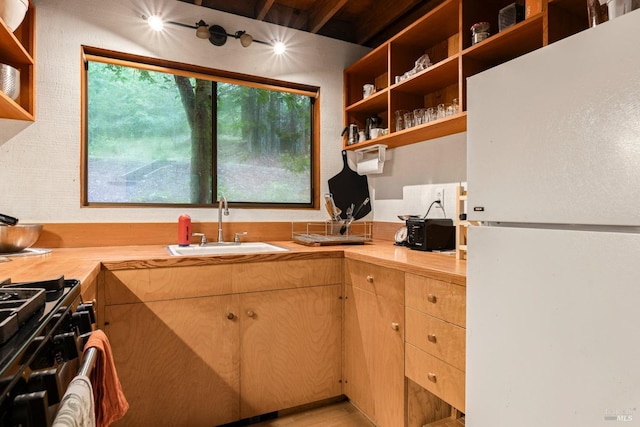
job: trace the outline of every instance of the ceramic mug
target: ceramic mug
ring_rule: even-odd
[[[375,89],[375,88],[373,84],[366,84],[364,85],[363,86],[363,98],[366,98],[370,96],[374,93]]]

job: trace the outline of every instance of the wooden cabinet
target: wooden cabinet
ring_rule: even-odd
[[[341,284],[275,291],[241,294],[240,331],[241,343],[240,362],[241,384],[241,419],[282,409],[289,408],[340,395],[341,363]]]
[[[342,259],[336,258],[323,259],[108,271],[102,271],[98,309],[112,345],[115,361],[131,409],[117,426],[170,425],[211,426],[341,395],[341,304],[340,295],[343,277]]]
[[[375,144],[385,144],[391,148],[419,142],[466,130],[466,78],[588,28],[585,4],[584,0],[527,0],[526,5],[526,19],[498,33],[498,16],[501,9],[511,4],[514,0],[492,0],[479,2],[475,0],[445,0],[420,19],[344,71],[345,124],[355,123],[361,128],[365,127],[367,117],[378,115],[383,121],[383,127],[389,129],[388,135],[347,146],[345,141],[345,149],[356,149]],[[461,107],[458,113],[407,129],[396,130],[395,111],[433,107],[451,102],[455,97]],[[483,20],[491,24],[490,37],[472,46],[470,27]],[[413,68],[415,62],[422,54],[428,54],[433,65],[401,81],[395,79]],[[363,99],[363,84],[375,84],[377,90],[373,95]]]
[[[21,25],[13,33],[0,18],[0,63],[4,63],[20,70],[20,94],[16,102],[0,91],[0,119],[8,119],[34,121],[35,108],[35,11],[33,3],[29,0],[29,7]]]
[[[349,259],[346,262],[344,329],[345,333],[344,352],[345,356],[344,369],[344,392],[349,398],[351,402],[366,414],[380,427],[394,427],[404,425],[404,272]]]
[[[106,306],[105,315],[107,322],[105,329],[112,345],[115,361],[124,392],[130,404],[130,409],[117,426],[176,426],[180,425],[199,426],[219,425],[237,420],[240,414],[239,323],[236,319],[228,319],[227,313],[238,312],[239,305],[236,296],[213,296],[205,297],[111,305]]]
[[[345,70],[344,74],[345,94],[345,124],[355,123],[361,128],[365,128],[367,116],[378,115],[382,120],[382,128],[389,128],[389,135],[344,147],[351,149],[381,143],[391,148],[466,130],[466,116],[462,113],[410,128],[396,131],[395,112],[401,110],[412,111],[419,108],[434,107],[441,103],[449,103],[455,98],[461,99],[460,62],[459,22],[460,0],[447,0],[419,20]],[[402,76],[415,67],[415,61],[427,53],[433,65],[401,81],[396,81],[396,76]],[[363,99],[363,84],[372,84],[383,81],[372,96]]]
[[[406,322],[405,375],[413,381],[462,412],[465,410],[465,359],[466,287],[414,274],[407,274],[405,280]]]

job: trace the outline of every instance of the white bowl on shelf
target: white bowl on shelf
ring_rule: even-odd
[[[24,19],[29,5],[27,0],[0,0],[0,17],[5,23],[8,28],[13,32],[18,28]]]

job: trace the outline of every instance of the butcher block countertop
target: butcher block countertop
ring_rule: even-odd
[[[345,245],[309,247],[289,241],[271,242],[291,250],[286,252],[184,257],[170,256],[166,246],[161,245],[60,248],[53,249],[49,254],[8,258],[12,261],[0,262],[0,281],[10,277],[12,282],[32,281],[49,279],[62,275],[69,279],[78,279],[84,283],[93,283],[102,268],[113,270],[179,266],[188,266],[233,263],[324,258],[325,257],[354,259],[411,273],[420,274],[466,286],[466,260],[456,260],[455,254],[442,254],[416,251],[394,245],[388,241],[376,241],[362,245]]]

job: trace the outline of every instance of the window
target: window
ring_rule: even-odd
[[[111,205],[138,206],[178,205],[205,205],[215,203],[223,194],[230,203],[261,207],[316,207],[318,203],[317,141],[318,88],[122,54],[85,47],[84,87],[83,206]]]

